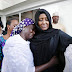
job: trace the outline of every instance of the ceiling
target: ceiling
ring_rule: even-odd
[[[0,0],[0,16],[5,15],[7,16],[13,14],[20,14],[18,13],[22,12],[20,13],[25,12],[32,10],[37,9],[41,6],[52,4],[64,1],[66,0]]]
[[[35,2],[38,2],[39,4],[39,1],[43,2],[48,1],[52,2],[61,1],[65,1],[63,0],[0,0],[0,11],[3,10],[4,10],[11,7],[15,6],[22,3],[25,5]]]
[[[25,1],[27,0],[0,0],[0,10],[3,10],[4,9],[12,6],[20,3]]]

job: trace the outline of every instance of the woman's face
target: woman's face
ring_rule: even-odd
[[[10,33],[14,28],[15,26],[19,24],[18,20],[12,20],[10,25],[9,26]]]
[[[40,14],[38,23],[39,27],[43,30],[47,30],[49,27],[49,22],[46,15],[44,14]]]

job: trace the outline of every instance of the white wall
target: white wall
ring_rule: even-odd
[[[6,25],[6,17],[7,16],[3,15],[1,16],[1,20],[4,26],[3,31],[5,29]]]
[[[20,16],[21,18],[20,13],[30,11],[36,9],[40,8],[38,7],[46,4],[56,3],[54,2],[60,2],[61,0],[44,0],[46,1],[42,0],[28,0],[25,2],[23,2],[13,6],[5,9],[1,11],[0,10],[0,15],[1,17],[4,16],[9,16],[17,14],[19,14],[19,21],[21,20]],[[4,20],[3,24],[5,28],[6,25],[5,22],[6,22],[6,18],[5,20],[2,18],[3,19],[2,22]],[[63,1],[65,0],[62,0]]]
[[[51,17],[54,12],[59,12],[60,18],[60,23],[61,21],[62,25],[63,23],[66,28],[66,32],[70,35],[72,36],[72,0],[69,0],[65,1],[58,3],[53,4],[44,6],[39,7],[42,8],[43,8],[50,12],[51,15]]]
[[[0,10],[0,16],[4,15],[3,14],[2,10],[1,12]]]

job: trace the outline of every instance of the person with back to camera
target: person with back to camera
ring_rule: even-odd
[[[72,44],[72,37],[71,37],[62,31],[61,30],[52,28],[51,17],[49,13],[49,12],[44,9],[40,9],[36,12],[35,17],[35,23],[36,31],[34,36],[30,41],[30,47],[33,54],[34,60],[34,65],[37,66],[44,64],[48,62],[48,65],[46,69],[41,72],[63,72],[65,65],[65,58],[64,53],[66,49],[66,47],[70,44]]]
[[[2,30],[4,26],[3,25],[2,21],[0,21],[0,36],[4,36],[3,35],[5,31],[3,30]]]
[[[1,70],[1,65],[3,57],[3,53],[2,50],[4,46],[6,41],[10,36],[11,32],[16,25],[18,25],[18,19],[16,18],[11,18],[7,21],[6,25],[7,23],[6,27],[7,31],[7,34],[0,37],[0,68]]]
[[[38,66],[35,67],[34,65],[32,52],[31,52],[29,44],[31,43],[28,41],[28,40],[32,38],[35,33],[35,29],[34,22],[32,19],[26,18],[20,23],[20,24],[15,27],[11,33],[11,36],[13,37],[11,37],[7,40],[5,45],[3,49],[4,59],[3,57],[2,71],[0,72],[40,72],[44,70],[48,65],[48,63]]]

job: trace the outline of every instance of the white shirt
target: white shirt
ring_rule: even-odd
[[[66,49],[65,53],[63,54],[65,54],[66,64],[64,72],[72,72],[72,44],[70,44]]]
[[[35,68],[34,65],[32,52],[31,52],[29,44],[31,43],[29,41],[25,41],[20,35],[16,35],[14,36],[9,38],[6,42],[5,47],[4,45],[3,51],[4,57],[2,67],[2,72],[35,72]]]
[[[59,23],[56,24],[52,23],[53,28],[63,30],[61,31],[66,32],[66,30],[63,24],[59,24]]]

